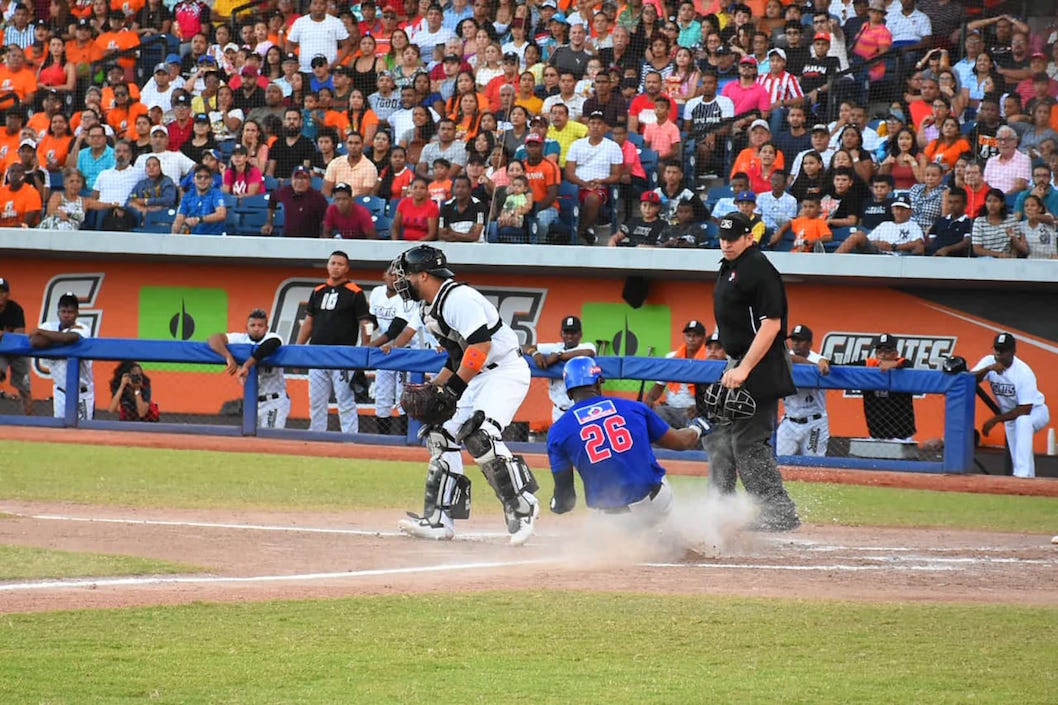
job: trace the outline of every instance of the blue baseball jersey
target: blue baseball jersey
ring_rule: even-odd
[[[589,507],[602,509],[622,507],[642,499],[663,480],[665,472],[658,462],[650,445],[669,430],[668,424],[644,403],[619,398],[595,397],[575,404],[552,426],[548,434],[548,451],[552,474],[575,469],[580,473],[585,489],[585,501]]]

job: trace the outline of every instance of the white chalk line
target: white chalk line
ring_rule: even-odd
[[[927,565],[856,565],[834,564],[810,565],[790,565],[739,563],[645,563],[646,567],[663,568],[685,568],[727,570],[759,570],[813,572],[853,572],[876,571],[906,571],[939,572],[956,571],[960,569],[955,566]]]
[[[0,592],[7,592],[56,589],[170,585],[177,584],[211,584],[228,583],[237,584],[283,582],[307,582],[422,573],[433,573],[515,567],[546,563],[555,563],[554,559],[534,559],[530,560],[451,564],[336,572],[255,576],[163,576],[58,580],[46,580],[29,582],[0,584]]]
[[[985,553],[997,553],[1008,554],[1025,550],[1038,550],[1039,546],[1006,547],[992,546],[929,547],[887,546],[851,546],[836,544],[824,544],[809,540],[798,540],[784,539],[773,542],[778,546],[789,545],[808,551],[827,552],[852,551],[871,553],[909,553],[916,552],[945,553],[959,553],[970,551]]]

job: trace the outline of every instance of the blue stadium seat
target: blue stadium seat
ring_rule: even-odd
[[[217,141],[217,147],[221,153],[224,160],[227,163],[230,159],[233,150],[236,143],[234,139]]]
[[[724,185],[711,188],[709,190],[704,204],[707,210],[711,213],[719,200],[728,197],[733,197],[734,193],[729,185]]]
[[[232,194],[222,194],[222,198],[225,206],[228,210],[234,210],[238,205],[238,198]]]
[[[317,190],[322,190],[323,183],[323,179],[321,176],[313,175],[311,178],[311,187]]]
[[[62,171],[51,171],[49,174],[50,187],[53,192],[58,191],[62,191],[64,182]]]
[[[267,210],[269,201],[269,195],[264,193],[260,193],[254,195],[244,196],[239,199],[235,208],[241,212],[247,212],[253,210]]]
[[[656,188],[658,184],[658,174],[659,156],[657,152],[648,148],[644,148],[639,151],[640,160],[651,188]]]
[[[239,234],[239,215],[234,208],[227,208],[226,212],[225,227],[225,233],[228,235],[235,235]]]
[[[402,199],[398,198],[394,198],[389,200],[387,208],[387,215],[391,218],[395,215],[396,211],[398,205]]]
[[[366,195],[356,197],[353,201],[364,207],[374,216],[386,216],[387,204],[385,200],[374,196]]]
[[[827,252],[833,252],[847,239],[856,228],[845,226],[847,227],[832,228],[832,239],[828,242],[824,243],[824,247]]]
[[[377,237],[380,239],[390,239],[392,222],[392,219],[384,215],[372,215],[372,220],[374,223],[376,230]]]
[[[702,245],[702,247],[710,249],[719,249],[719,232],[717,224],[710,221],[705,222],[705,239]]]
[[[273,192],[281,186],[280,181],[273,176],[265,175],[263,178],[263,190],[267,192]]]
[[[143,233],[166,234],[171,234],[171,223],[147,223],[134,230],[137,232]]]
[[[144,225],[155,225],[162,224],[170,227],[174,221],[176,216],[176,209],[160,209],[162,210],[147,211],[144,218]]]
[[[559,205],[559,213],[558,220],[550,226],[550,231],[547,235],[547,242],[554,244],[578,244],[578,238],[577,231],[579,215],[579,188],[575,185],[568,181],[562,181],[559,185],[557,200]]]
[[[637,132],[631,132],[631,130],[628,134],[628,140],[632,142],[637,148],[642,149],[645,143],[642,136]]]
[[[255,210],[238,211],[238,224],[237,233],[244,235],[261,235],[261,229],[267,221],[267,210],[255,209]]]

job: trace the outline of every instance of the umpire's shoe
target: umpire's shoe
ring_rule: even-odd
[[[426,518],[420,518],[411,517],[402,519],[398,523],[398,527],[401,532],[414,537],[433,540],[451,540],[454,536],[454,530],[450,527],[440,524],[431,524]]]

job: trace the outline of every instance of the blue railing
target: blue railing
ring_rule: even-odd
[[[830,374],[823,377],[814,365],[794,365],[794,383],[800,388],[877,390],[945,395],[944,449],[942,462],[834,458],[780,457],[783,463],[874,469],[890,469],[926,472],[966,472],[972,467],[975,394],[974,375],[967,373],[953,375],[923,370],[881,371],[873,368],[832,366]],[[78,368],[81,359],[210,364],[224,364],[224,360],[204,342],[96,338],[43,350],[30,348],[27,336],[8,333],[0,339],[0,354],[68,359],[66,389],[78,389]],[[0,415],[0,424],[12,424],[63,427],[113,428],[172,432],[262,436],[397,444],[417,444],[415,422],[410,423],[407,437],[257,429],[257,374],[254,366],[243,388],[243,414],[240,427],[166,423],[144,424],[102,421],[78,422],[76,395],[67,395],[63,417],[49,418]],[[394,350],[387,354],[376,348],[357,347],[285,345],[261,364],[290,368],[361,369],[403,370],[419,374],[439,371],[446,355],[430,350]],[[634,357],[598,357],[603,376],[608,379],[663,380],[688,383],[706,383],[718,380],[724,368],[723,362]],[[230,349],[237,362],[244,362],[253,350],[252,345],[230,345]],[[557,366],[544,371],[529,363],[534,377],[559,378],[562,370]],[[539,452],[544,449],[541,443],[511,444],[518,450]],[[679,458],[704,457],[704,454],[680,453]]]

